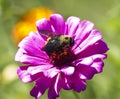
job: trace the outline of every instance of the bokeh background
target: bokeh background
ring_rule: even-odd
[[[110,49],[107,53],[108,53],[108,57],[105,61],[105,65],[102,73],[98,75],[95,75],[92,80],[88,81],[87,82],[87,89],[84,91],[80,93],[76,93],[72,91],[69,91],[61,90],[59,99],[112,99],[120,99],[120,0],[0,0],[0,99],[35,99],[29,95],[29,91],[33,88],[33,83],[29,84],[23,84],[18,78],[16,74],[16,68],[21,64],[19,64],[14,61],[14,57],[17,50],[17,45],[14,38],[12,34],[13,28],[26,12],[33,8],[40,7],[44,7],[55,11],[56,12],[61,14],[66,18],[72,15],[77,16],[81,18],[81,20],[87,19],[92,21],[95,25],[95,27],[99,29],[102,33],[103,34],[103,38],[107,43]],[[47,97],[45,93],[40,99],[47,99]]]

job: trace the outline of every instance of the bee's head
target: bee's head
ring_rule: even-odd
[[[73,38],[66,35],[61,35],[60,38],[60,43],[63,45],[69,45],[71,48],[74,44],[74,42]]]

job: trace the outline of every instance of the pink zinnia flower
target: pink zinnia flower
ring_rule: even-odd
[[[63,17],[59,14],[52,14],[49,20],[45,18],[44,18],[40,20],[36,23],[38,31],[34,33],[32,32],[20,42],[18,46],[19,48],[17,53],[15,57],[15,60],[23,64],[24,64],[24,66],[20,66],[17,71],[17,73],[19,77],[22,81],[26,83],[29,82],[35,82],[35,87],[31,90],[30,94],[37,99],[44,94],[45,90],[48,89],[48,98],[51,99],[57,99],[55,98],[59,96],[59,93],[61,89],[62,88],[66,90],[73,90],[77,92],[78,92],[82,91],[86,89],[86,80],[90,80],[94,75],[95,74],[102,72],[103,67],[104,63],[103,60],[108,56],[104,53],[108,50],[108,48],[106,44],[102,39],[102,37],[101,32],[94,28],[94,24],[91,22],[87,20],[80,22],[80,20],[78,17],[70,16],[65,22]],[[68,41],[64,42],[64,37],[67,37]],[[49,34],[49,30],[51,35],[49,36],[44,34]]]

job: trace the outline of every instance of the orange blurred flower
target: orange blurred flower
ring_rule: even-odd
[[[14,42],[18,44],[24,37],[28,35],[30,31],[36,31],[36,24],[35,26],[36,21],[42,18],[49,18],[50,14],[54,13],[54,11],[52,10],[50,10],[46,8],[34,8],[32,9],[25,14],[21,19],[13,28],[13,29],[12,33]]]

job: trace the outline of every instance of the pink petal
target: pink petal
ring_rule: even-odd
[[[44,77],[40,77],[40,79],[36,81],[36,83],[34,87],[31,91],[31,93],[30,91],[31,96],[35,97],[37,99],[44,94],[45,90],[49,87],[51,83],[51,79],[49,78],[47,78],[43,76]]]
[[[42,51],[41,48],[45,46],[45,42],[42,38],[38,33],[30,33],[29,36],[28,36],[25,38],[19,43],[20,51],[18,52],[17,53],[16,57],[19,58],[21,57],[18,57],[23,55],[21,54],[26,54],[24,53],[28,54],[32,56],[39,57],[43,58],[48,59],[48,55],[44,52],[46,51]]]
[[[40,34],[36,32],[37,33],[32,32],[30,33],[29,34],[29,35],[22,40],[19,44],[18,46],[24,48],[27,46],[30,46],[35,48],[38,49],[42,48],[45,44],[45,43],[44,39],[40,36]]]
[[[84,91],[86,88],[86,82],[84,80],[78,79],[74,79],[73,89],[77,92]]]
[[[25,49],[19,48],[15,56],[15,61],[18,61],[19,62],[21,58],[24,54],[25,53],[27,52],[24,50]]]
[[[70,36],[70,37],[74,36],[79,24],[80,24],[80,19],[77,17],[72,16],[68,18],[66,22],[68,31],[67,30],[65,34]]]
[[[34,67],[30,66],[22,66],[18,68],[17,73],[22,82],[26,83],[29,82],[35,81],[35,80],[40,78],[40,76],[44,75],[42,73],[44,69],[45,71],[45,66],[43,70],[42,68],[40,71],[40,68],[38,72],[36,69],[37,67],[34,69]],[[33,70],[31,70],[32,68]]]
[[[49,78],[52,78],[57,75],[60,71],[60,70],[55,67],[49,69],[45,71],[44,70],[44,75]]]
[[[51,99],[57,99],[55,98],[59,96],[59,92],[61,88],[61,84],[59,78],[60,80],[60,75],[58,74],[53,80],[50,87],[48,91],[48,98]]]
[[[80,42],[82,43],[78,45],[76,42],[76,44],[73,48],[75,54],[79,54],[80,52],[84,50],[88,47],[93,45],[98,41],[101,39],[102,39],[102,37],[99,31],[95,30],[93,30],[87,38],[82,42]],[[79,41],[78,43],[80,43]],[[76,49],[75,47],[76,45]],[[74,48],[75,48],[75,49],[74,50]]]
[[[81,22],[77,29],[74,37],[75,42],[75,46],[74,44],[73,49],[74,49],[79,46],[82,41],[86,40],[86,39],[89,35],[90,33],[93,29],[94,24],[92,22],[85,20]]]
[[[50,22],[53,27],[54,28],[52,28],[55,33],[65,34],[64,33],[65,29],[65,25],[64,18],[59,14],[52,14],[50,17]]]
[[[72,85],[71,76],[67,76],[63,75],[65,76],[62,75],[62,83],[63,89],[67,90],[71,90],[72,89]]]
[[[73,74],[75,70],[75,68],[73,67],[65,67],[60,70],[66,75],[70,75],[69,76]]]
[[[79,72],[78,70],[80,78],[83,79],[87,80],[88,79],[92,79],[93,76],[95,76],[93,75],[97,73],[96,69],[92,67],[88,66],[83,66],[85,65],[81,66],[78,68]]]
[[[49,64],[44,64],[46,65],[34,66],[30,66],[27,71],[30,75],[33,75],[38,73],[43,72],[51,68],[53,65]]]
[[[94,24],[91,22],[87,20],[85,20],[81,22],[77,29],[77,31],[76,31],[74,40],[76,40],[80,39],[82,42],[86,37],[88,34],[89,36],[89,32],[93,29]]]
[[[52,33],[52,30],[51,25],[49,20],[45,18],[38,20],[36,23],[37,28],[39,32],[42,30],[51,31]]]
[[[107,57],[106,54],[95,54],[94,56],[94,54],[90,56],[84,58],[78,59],[72,62],[73,65],[76,66],[84,65],[89,66],[93,64],[94,62],[94,60],[99,59],[105,59]]]
[[[79,59],[73,62],[73,65],[78,67],[76,67],[77,72],[79,72],[79,75],[81,79],[91,79],[94,75],[95,74],[101,72],[104,64],[103,63],[102,59],[106,58],[106,55],[102,54],[95,54],[97,55],[93,55],[89,57],[83,58],[80,60]]]
[[[23,67],[19,67],[17,70],[17,73],[22,82],[27,83],[27,82],[31,82],[32,80],[29,73],[27,72],[28,66],[21,66]]]
[[[108,56],[106,54],[100,55],[102,54],[97,54],[93,56],[93,60],[94,60],[93,64],[90,66],[96,69],[97,73],[103,72],[102,71],[104,64],[103,59],[104,59]]]
[[[45,64],[50,63],[50,60],[45,59],[37,57],[35,57],[24,54],[24,55],[21,56],[19,60],[21,63],[26,64],[37,65],[41,65]]]
[[[93,62],[93,58],[91,57],[86,57],[84,58],[78,59],[72,62],[74,66],[78,66],[83,64],[84,65],[88,65],[88,66],[92,64]]]
[[[98,41],[94,44],[91,46],[89,46],[83,50],[81,50],[81,51],[77,56],[80,58],[86,57],[96,54],[102,54],[106,52],[109,48],[107,47],[106,43],[101,40]]]

